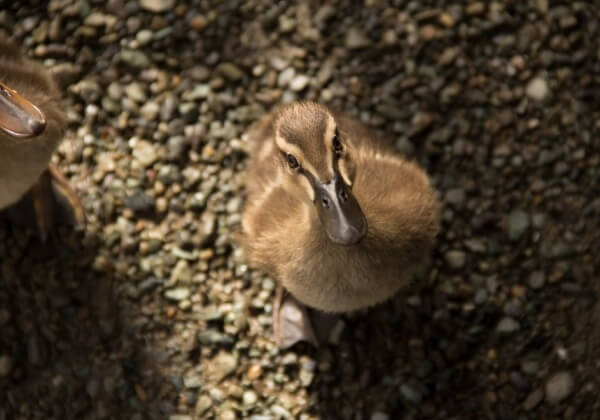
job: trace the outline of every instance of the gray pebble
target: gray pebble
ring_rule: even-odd
[[[497,332],[503,335],[508,335],[514,333],[520,329],[520,325],[518,321],[511,317],[505,317],[501,319],[496,328]]]
[[[459,250],[452,250],[445,253],[444,258],[447,264],[453,269],[459,269],[463,268],[466,262],[466,252]]]
[[[176,288],[165,291],[165,297],[170,300],[177,301],[181,301],[186,299],[190,296],[190,292],[188,288],[183,287],[180,287]]]
[[[144,9],[155,13],[159,13],[171,10],[175,6],[176,0],[140,0],[140,6]]]
[[[564,400],[573,392],[574,382],[572,375],[568,372],[564,371],[555,374],[547,380],[545,387],[546,399],[551,404],[557,404]]]
[[[547,97],[549,93],[549,89],[547,81],[541,77],[536,77],[527,84],[526,91],[527,96],[534,100],[538,101],[542,101]]]
[[[528,283],[531,288],[536,290],[540,289],[544,286],[545,282],[545,273],[541,271],[535,271],[530,274],[530,275],[528,279]]]
[[[510,239],[514,241],[518,241],[524,234],[528,229],[530,225],[530,219],[529,214],[521,210],[513,210],[508,216],[506,222],[508,234]]]

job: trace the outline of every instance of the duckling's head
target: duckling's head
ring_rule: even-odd
[[[352,157],[353,153],[351,142],[347,138],[349,134],[340,129],[332,113],[324,106],[311,102],[292,104],[280,110],[275,122],[275,142],[283,169],[283,183],[292,194],[308,203],[317,213],[327,235],[332,242],[341,245],[355,245],[367,234],[367,222],[359,204],[352,193],[352,188],[356,171]]]
[[[43,132],[46,126],[46,119],[43,112],[36,106],[26,99],[16,91],[4,84],[0,82],[0,133],[5,135],[0,137],[1,141],[4,137],[15,140],[26,139],[38,136]]]

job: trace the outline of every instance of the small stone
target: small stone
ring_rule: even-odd
[[[535,290],[540,289],[544,286],[545,282],[545,273],[540,271],[535,271],[530,274],[530,275],[528,279],[528,283],[531,288]]]
[[[549,92],[549,88],[546,80],[540,77],[536,77],[527,84],[526,91],[527,96],[532,99],[538,101],[542,101],[548,96]]]
[[[484,13],[486,8],[485,3],[481,2],[473,2],[475,3],[471,3],[466,7],[465,11],[467,15],[479,15],[483,13]]]
[[[0,377],[3,377],[9,375],[12,369],[12,360],[10,356],[8,355],[3,355],[1,356],[0,357]]]
[[[155,207],[155,201],[154,197],[142,191],[137,191],[133,194],[125,198],[123,203],[125,208],[133,210],[137,212],[148,212],[152,211]]]
[[[150,66],[150,61],[148,57],[141,51],[137,50],[123,49],[119,55],[119,59],[127,64],[132,67],[141,69],[146,68]]]
[[[125,86],[124,90],[127,96],[134,101],[140,103],[145,102],[147,98],[146,92],[145,91],[143,85],[137,82],[133,82]]]
[[[179,288],[176,288],[165,291],[165,297],[170,300],[177,301],[181,301],[186,299],[190,296],[190,292],[188,288],[181,287],[177,287]]]
[[[533,409],[539,405],[544,398],[544,391],[541,389],[536,389],[528,395],[523,404],[523,408],[527,411],[529,411]]]
[[[242,402],[246,405],[254,405],[258,401],[258,397],[256,393],[254,391],[248,390],[243,393],[242,398]]]
[[[198,399],[195,406],[195,414],[199,416],[205,413],[212,406],[212,402],[211,398],[207,395],[203,393]]]
[[[219,382],[220,381],[230,374],[234,372],[237,366],[238,360],[236,355],[232,354],[222,351],[214,357],[210,363],[210,367],[211,375],[215,381]]]
[[[451,14],[447,13],[441,13],[438,19],[440,23],[444,26],[448,28],[450,28],[454,27],[455,23],[455,21]]]
[[[244,72],[238,67],[234,63],[224,62],[217,67],[216,71],[228,79],[232,81],[238,81],[244,77]]]
[[[370,39],[362,32],[358,29],[354,28],[350,28],[346,35],[345,44],[347,48],[352,49],[359,49],[367,47],[371,45]]]
[[[521,210],[515,210],[508,215],[506,224],[509,237],[512,241],[518,241],[528,229],[530,225],[530,219],[529,214]]]
[[[183,382],[185,387],[188,388],[200,388],[203,384],[202,377],[198,374],[195,372],[193,372],[183,377]]]
[[[383,412],[378,411],[376,412],[375,412],[371,415],[370,420],[388,420],[390,419],[389,415]]]
[[[144,29],[139,31],[136,35],[136,39],[141,46],[145,45],[152,41],[154,35],[152,31],[147,29]]]
[[[289,85],[293,79],[295,75],[295,70],[293,67],[289,67],[280,72],[280,73],[277,79],[277,85],[281,87],[284,87]]]
[[[512,334],[520,329],[520,325],[518,321],[511,317],[505,317],[500,320],[497,326],[496,330],[499,334],[506,335]]]
[[[140,111],[140,115],[145,119],[148,121],[155,121],[160,111],[160,107],[157,103],[152,101],[148,101],[141,107]]]
[[[307,75],[296,75],[291,81],[289,86],[292,91],[296,91],[297,92],[301,91],[306,88],[310,80]]]
[[[406,384],[402,384],[400,387],[400,392],[404,399],[414,404],[418,404],[421,402],[422,396],[420,392],[412,387]]]
[[[465,200],[465,193],[464,189],[459,188],[455,188],[448,191],[447,190],[446,197],[446,202],[456,207],[461,207]]]
[[[157,154],[155,148],[153,144],[147,141],[143,140],[139,140],[134,145],[132,153],[134,158],[144,167],[148,167],[152,165],[157,159]]]
[[[537,0],[536,3],[537,8],[540,13],[544,14],[548,12],[549,8],[549,1],[547,0]]]
[[[574,381],[572,376],[568,371],[556,373],[546,383],[545,387],[546,399],[551,404],[557,404],[569,397],[573,391],[574,385]]]
[[[234,343],[233,337],[215,330],[211,329],[207,330],[203,330],[198,333],[198,340],[201,344],[206,345],[230,345]]]
[[[459,269],[463,268],[466,262],[466,252],[459,250],[452,250],[447,252],[444,256],[446,263],[453,269]]]
[[[247,378],[251,381],[258,379],[262,374],[263,370],[262,365],[258,364],[253,364],[248,370],[246,374]]]
[[[140,0],[140,4],[141,8],[154,13],[159,13],[171,10],[175,6],[176,0]]]

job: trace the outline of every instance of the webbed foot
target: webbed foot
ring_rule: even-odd
[[[278,286],[273,307],[273,327],[275,340],[279,347],[283,349],[291,347],[297,343],[302,341],[306,341],[317,347],[322,342],[327,341],[335,324],[338,319],[337,315],[323,313],[308,307],[301,303],[282,287],[282,286]]]

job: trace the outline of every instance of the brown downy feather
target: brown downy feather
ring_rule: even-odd
[[[417,164],[406,160],[364,126],[323,106],[309,102],[284,106],[263,117],[248,133],[250,160],[248,172],[248,198],[242,220],[243,239],[242,244],[251,265],[272,275],[301,302],[324,311],[343,312],[371,306],[389,298],[400,288],[410,282],[414,274],[428,258],[439,230],[440,202],[425,173]],[[284,132],[286,148],[291,147],[300,155],[303,164],[315,171],[315,177],[327,182],[328,171],[327,154],[327,140],[318,138],[328,117],[335,121],[339,135],[346,148],[342,160],[354,194],[367,220],[369,233],[358,244],[350,246],[335,245],[324,232],[314,205],[307,196],[306,187],[286,166],[275,137]]]
[[[46,127],[42,135],[26,140],[13,138],[0,132],[0,209],[12,204],[19,200],[28,189],[36,182],[40,175],[46,168],[63,135],[66,122],[66,116],[60,106],[60,90],[52,77],[42,65],[27,58],[22,54],[19,48],[4,35],[0,34],[0,81],[17,92],[40,109],[46,117]]]

